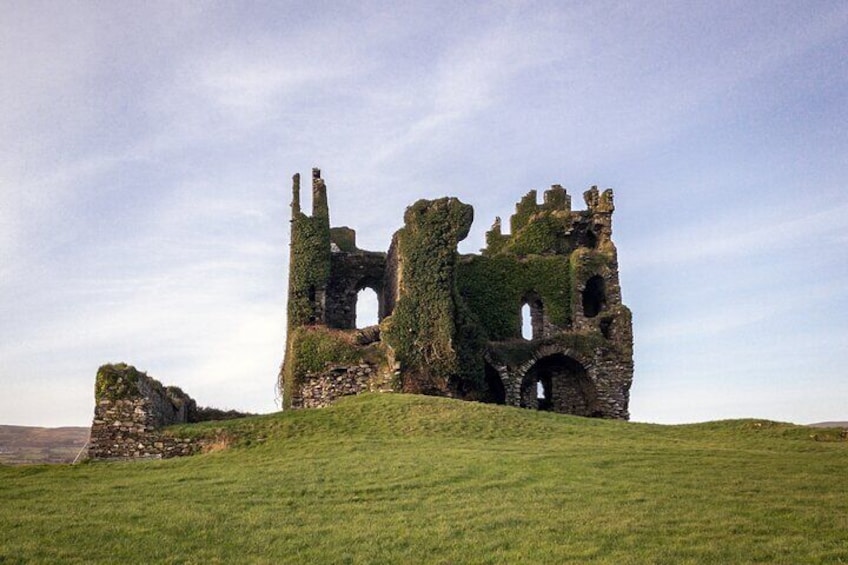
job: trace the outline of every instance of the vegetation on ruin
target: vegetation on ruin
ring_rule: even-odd
[[[490,351],[493,361],[514,367],[522,364],[530,360],[541,345],[557,345],[563,350],[570,350],[575,358],[584,361],[593,358],[596,349],[608,347],[609,343],[598,333],[583,333],[577,334],[566,333],[532,342],[522,339],[513,339],[491,344]]]
[[[138,394],[138,379],[147,375],[139,371],[136,368],[125,363],[103,364],[97,371],[95,386],[95,401],[107,399],[114,400],[136,397]]]
[[[587,249],[588,248],[577,248],[571,255],[569,259],[571,272],[575,279],[585,281],[593,275],[602,273],[609,268],[614,267],[612,256],[610,251],[605,252]]]
[[[288,306],[288,322],[289,328],[310,323],[315,315],[309,295],[309,289],[321,288],[325,285],[330,273],[330,230],[327,218],[322,216],[311,217],[297,211],[292,218],[290,275]]]
[[[303,326],[291,329],[288,338],[288,346],[290,350],[287,355],[287,364],[283,367],[280,377],[284,400],[287,404],[291,401],[293,389],[302,384],[307,374],[321,372],[329,364],[345,365],[366,362],[379,366],[385,365],[385,354],[380,343],[361,346],[355,342],[355,332],[327,328],[326,326]]]
[[[337,245],[340,251],[352,253],[357,251],[355,240],[355,231],[348,227],[334,227],[330,229],[330,240]]]
[[[569,258],[560,256],[533,256],[519,260],[514,257],[498,255],[494,256],[466,256],[456,267],[458,291],[481,324],[490,340],[497,341],[520,337],[521,319],[521,308],[531,294],[537,295],[544,305],[545,312],[552,323],[563,327],[568,325],[571,318],[571,286]]]
[[[424,392],[444,391],[447,387],[446,375],[462,376],[461,367],[466,366],[459,362],[457,338],[458,304],[453,274],[457,256],[456,245],[466,235],[473,219],[473,209],[453,198],[444,198],[435,201],[420,200],[408,208],[405,215],[405,227],[397,232],[397,244],[403,267],[403,294],[391,316],[383,322],[382,337],[393,348],[397,360],[403,369],[404,390]]]
[[[181,427],[172,433],[216,436],[220,450],[189,458],[127,463],[96,463],[74,466],[0,467],[0,563],[617,563],[838,563],[848,561],[848,498],[844,493],[844,472],[848,464],[848,444],[839,432],[757,420],[736,420],[675,427],[593,419],[414,395],[373,394],[345,399],[332,407]]]
[[[518,256],[524,256],[534,254],[563,254],[569,252],[569,242],[567,234],[571,223],[570,215],[558,215],[554,213],[546,213],[537,216],[509,239],[503,247],[503,251]]]

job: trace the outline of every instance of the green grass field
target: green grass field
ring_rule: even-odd
[[[386,394],[348,398],[333,407],[177,428],[174,434],[218,436],[229,448],[190,458],[126,463],[95,463],[72,466],[0,467],[0,563],[316,563],[848,563],[848,444],[837,432],[752,420],[669,426],[594,420],[429,397]]]

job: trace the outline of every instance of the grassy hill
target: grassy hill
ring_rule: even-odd
[[[85,445],[89,435],[89,428],[74,427],[49,428],[20,426],[0,425],[0,464],[68,463],[72,462]]]
[[[729,421],[680,426],[665,426],[587,419],[429,397],[386,394],[348,398],[333,407],[176,428],[174,434],[217,436],[221,450],[190,458],[126,463],[97,463],[72,466],[0,467],[0,563],[61,562],[277,563],[281,562],[394,563],[795,563],[848,563],[848,497],[846,491],[848,444],[837,430],[815,429],[764,421]]]

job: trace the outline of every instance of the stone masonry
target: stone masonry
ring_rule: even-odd
[[[98,371],[95,390],[95,411],[88,448],[89,459],[165,458],[194,454],[202,448],[200,442],[172,437],[161,432],[165,426],[196,421],[197,407],[193,399],[176,387],[164,387],[161,383],[130,366],[123,364],[102,366]]]
[[[592,417],[628,419],[633,367],[632,314],[622,302],[616,248],[612,241],[613,192],[592,187],[583,193],[586,209],[573,211],[571,195],[559,184],[544,192],[541,204],[534,189],[519,200],[509,221],[510,233],[504,233],[500,217],[486,234],[486,248],[479,254],[459,255],[456,246],[467,234],[473,219],[473,208],[455,198],[420,200],[406,210],[403,227],[395,234],[387,253],[357,249],[355,231],[349,227],[331,227],[326,185],[319,169],[312,169],[312,215],[301,211],[299,174],[293,178],[291,244],[286,352],[279,379],[284,408],[321,407],[341,396],[374,390],[373,382],[385,383],[377,389],[433,394]],[[356,304],[359,292],[367,287],[378,295],[379,327],[356,330]],[[528,317],[532,335],[522,336],[522,317]]]

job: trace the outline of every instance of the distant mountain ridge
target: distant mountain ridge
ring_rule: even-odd
[[[848,428],[848,421],[825,421],[827,422],[822,422],[810,424],[807,425],[811,427],[828,428]]]
[[[88,439],[90,429],[86,427],[66,427],[50,428],[8,425],[0,425],[0,464],[71,463],[85,446]]]

